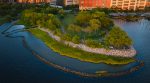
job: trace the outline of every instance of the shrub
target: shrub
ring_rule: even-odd
[[[90,47],[97,48],[101,48],[102,46],[100,42],[96,40],[88,39],[86,41],[85,39],[85,44]]]
[[[62,35],[62,33],[60,29],[56,29],[54,33],[55,35],[60,36]]]
[[[65,34],[60,38],[67,41],[71,41],[72,39],[71,35],[69,34]]]
[[[76,43],[77,44],[81,43],[80,42],[80,37],[76,35],[72,38],[72,42]]]

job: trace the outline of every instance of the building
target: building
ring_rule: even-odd
[[[110,8],[110,4],[111,0],[79,0],[79,9],[82,10],[90,10],[94,8]]]
[[[146,7],[150,7],[150,0],[147,0],[146,5]]]
[[[126,10],[134,10],[141,9],[141,10],[145,8],[146,4],[146,0],[111,0],[111,2],[110,6],[113,8],[121,9]]]
[[[82,10],[89,10],[95,8],[113,8],[127,10],[135,10],[140,9],[141,10],[145,8],[146,4],[149,6],[149,2],[146,0],[79,0],[79,9]]]
[[[78,5],[80,0],[64,0],[64,2],[65,6],[70,5]]]

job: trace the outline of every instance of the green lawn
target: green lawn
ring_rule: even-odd
[[[56,41],[49,37],[47,33],[38,29],[29,29],[28,31],[30,32],[38,38],[40,39],[49,47],[54,51],[62,55],[67,56],[73,58],[75,58],[79,60],[84,61],[95,63],[103,63],[115,65],[127,64],[136,61],[132,58],[126,58],[116,57],[103,55],[91,53],[87,52],[74,48],[68,46]]]
[[[63,25],[67,26],[68,25],[74,22],[75,20],[74,21],[75,17],[73,14],[66,14],[63,20],[62,21]]]

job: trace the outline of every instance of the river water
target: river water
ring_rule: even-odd
[[[134,41],[134,46],[137,51],[137,56],[135,57],[139,60],[144,61],[145,65],[137,71],[131,73],[127,75],[116,77],[107,77],[93,78],[83,77],[73,74],[62,71],[55,68],[46,64],[39,59],[34,55],[31,52],[32,49],[35,52],[41,57],[52,63],[77,71],[79,71],[89,73],[94,73],[101,70],[106,70],[110,72],[117,72],[127,70],[137,65],[137,63],[132,63],[128,65],[120,66],[114,66],[103,64],[96,64],[84,62],[74,59],[59,55],[59,54],[54,52],[50,49],[41,41],[28,32],[24,31],[19,31],[22,30],[23,26],[11,26],[12,24],[11,23],[7,23],[1,26],[0,27],[0,79],[0,83],[53,83],[117,83],[146,83],[150,83],[150,48],[150,21],[144,19],[137,22],[127,22],[119,20],[114,20],[115,24],[122,27]],[[26,45],[24,43],[25,41]],[[12,27],[7,27],[10,26]]]

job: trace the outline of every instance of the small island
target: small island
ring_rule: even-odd
[[[21,16],[19,23],[24,24],[29,29],[27,30],[40,39],[50,48],[54,51],[62,55],[78,59],[82,61],[84,61],[96,63],[103,63],[115,65],[123,64],[127,64],[136,60],[132,58],[136,53],[136,51],[131,47],[133,43],[131,39],[127,34],[125,31],[124,31],[119,27],[114,25],[113,21],[103,12],[97,11],[82,11],[74,13],[66,13],[63,9],[59,9],[57,12],[53,13],[49,12],[47,13],[45,9],[44,13],[40,13],[43,9],[41,8],[39,9],[30,9],[24,10]]]
[[[125,31],[124,31],[119,27],[115,25],[109,16],[109,15],[104,12],[99,10],[81,11],[68,11],[62,8],[57,8],[51,7],[47,5],[27,5],[21,6],[22,5],[19,6],[23,9],[17,12],[21,12],[21,14],[16,12],[15,15],[18,20],[19,20],[17,24],[21,24],[26,26],[26,30],[30,32],[45,43],[49,48],[58,53],[62,55],[77,59],[81,61],[83,61],[95,63],[104,63],[114,65],[119,65],[128,64],[132,62],[137,61],[133,58],[136,54],[136,50],[132,47],[133,42],[131,38],[129,37]]]

